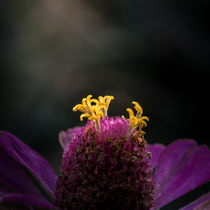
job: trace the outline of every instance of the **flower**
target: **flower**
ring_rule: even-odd
[[[0,205],[1,209],[35,209],[39,208],[46,209],[159,209],[177,198],[203,184],[210,180],[210,150],[205,146],[199,146],[194,140],[186,139],[177,140],[166,146],[159,144],[149,145],[144,137],[145,133],[142,129],[147,125],[148,117],[142,115],[143,111],[141,106],[137,102],[133,102],[136,115],[132,109],[128,108],[129,118],[121,117],[108,117],[107,113],[110,102],[115,98],[111,96],[99,97],[97,101],[91,95],[83,99],[81,104],[75,106],[73,110],[83,112],[80,118],[88,117],[88,122],[82,127],[78,127],[64,131],[59,134],[59,140],[64,150],[61,172],[58,178],[52,168],[47,161],[36,152],[26,145],[13,135],[5,131],[0,131]],[[183,210],[196,209],[208,209],[210,206],[210,193],[207,193],[183,208]]]

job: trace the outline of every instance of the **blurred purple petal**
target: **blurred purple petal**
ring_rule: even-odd
[[[179,210],[193,210],[191,209],[200,210],[198,209],[206,210],[210,209],[210,192],[202,196],[196,200],[184,207]]]
[[[150,145],[149,148],[150,153],[151,151],[152,160],[151,158],[151,163],[153,168],[157,166],[155,165],[157,165],[160,154],[162,153],[165,148],[165,146],[161,144],[153,144],[155,145]]]
[[[0,131],[0,146],[1,150],[5,152],[7,154],[15,161],[29,170],[45,189],[53,195],[55,189],[56,179],[57,179],[56,175],[54,171],[46,160],[36,152],[22,142],[16,137],[13,135],[9,133],[4,131]],[[16,180],[20,178],[18,177],[17,176]],[[7,170],[7,168],[4,169]]]
[[[191,140],[177,140],[168,146],[161,154],[159,158],[154,177],[154,179],[156,186],[156,208],[159,208],[191,190],[201,185],[210,180],[210,153],[209,149],[205,146],[198,146],[195,141]]]
[[[40,197],[41,197],[41,195],[34,184],[31,178],[27,172],[24,166],[23,166],[10,157],[7,153],[0,148],[0,181],[1,185],[0,187],[0,191],[2,194],[9,193],[13,192],[26,193]]]
[[[59,209],[56,207],[51,203],[45,199],[43,198],[38,198],[30,195],[24,194],[11,194],[13,193],[1,196],[0,197],[0,203],[3,202],[14,203],[18,203],[31,207],[39,208],[44,209]]]
[[[64,150],[65,152],[66,150],[68,145],[73,138],[74,138],[75,134],[77,134],[81,129],[81,127],[74,127],[76,128],[68,129],[66,132],[62,131],[59,133],[59,141],[61,145]]]

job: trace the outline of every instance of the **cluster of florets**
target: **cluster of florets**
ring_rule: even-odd
[[[131,128],[129,120],[123,117],[110,117],[106,116],[99,120],[100,126],[100,130],[96,127],[95,122],[89,121],[85,126],[78,129],[74,136],[69,142],[68,147],[64,153],[62,165],[62,171],[57,181],[56,198],[56,204],[63,209],[144,209],[151,209],[153,206],[154,188],[152,180],[152,170],[150,164],[150,154],[148,151],[148,146],[144,138],[143,133]]]

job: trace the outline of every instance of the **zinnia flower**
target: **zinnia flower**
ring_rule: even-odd
[[[59,140],[64,150],[61,172],[58,178],[55,173],[47,161],[36,152],[26,145],[13,135],[4,131],[0,131],[0,209],[42,209],[134,209],[139,210],[158,209],[210,180],[210,150],[205,146],[199,146],[195,141],[188,139],[177,140],[166,147],[160,144],[149,145],[144,137],[143,127],[147,125],[148,117],[142,116],[143,112],[142,108],[137,102],[133,102],[136,115],[132,109],[128,108],[129,118],[121,117],[108,117],[107,112],[112,96],[99,97],[97,101],[91,95],[83,99],[81,104],[76,105],[72,110],[84,112],[79,119],[88,118],[88,122],[82,127],[78,127],[61,132],[59,136]],[[182,208],[183,210],[198,209],[210,209],[210,193],[208,193]]]

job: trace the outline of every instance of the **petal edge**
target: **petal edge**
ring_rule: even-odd
[[[14,160],[28,169],[41,184],[52,196],[54,194],[55,186],[57,177],[54,171],[47,161],[47,160],[43,158],[40,154],[33,150],[28,146],[26,145],[20,140],[15,136],[8,132],[4,131],[0,131],[0,146],[2,150],[3,150]]]

